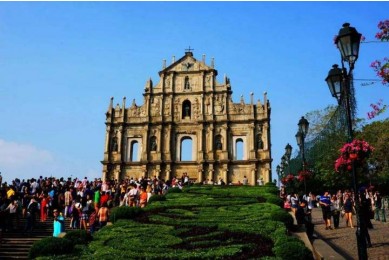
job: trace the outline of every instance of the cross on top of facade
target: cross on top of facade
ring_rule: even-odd
[[[194,50],[195,49],[191,49],[190,45],[187,50],[186,48],[185,50],[186,52],[190,52]]]

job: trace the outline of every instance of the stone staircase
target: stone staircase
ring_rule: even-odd
[[[28,259],[28,254],[30,249],[34,242],[41,240],[42,238],[51,237],[53,233],[53,218],[49,217],[46,222],[42,222],[37,218],[36,222],[35,227],[31,233],[24,233],[24,228],[26,224],[26,220],[21,218],[18,225],[14,224],[15,229],[12,231],[1,232],[0,237],[0,259]],[[70,219],[65,219],[65,230],[69,231]]]

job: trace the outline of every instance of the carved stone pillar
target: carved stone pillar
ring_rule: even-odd
[[[228,166],[224,166],[226,167],[223,167],[222,177],[226,184],[228,185],[229,182],[228,177]]]
[[[214,172],[213,165],[210,165],[209,169],[208,170],[208,179],[214,181]]]
[[[165,181],[171,180],[171,170],[170,165],[166,165],[165,176],[166,174],[165,179]]]
[[[204,181],[203,178],[203,169],[201,165],[198,167],[198,182],[201,183]]]
[[[256,179],[257,181],[256,175],[256,171],[258,171],[254,168],[252,168],[251,173],[251,185],[255,186],[256,184]]]

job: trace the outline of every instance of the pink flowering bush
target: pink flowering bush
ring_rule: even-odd
[[[371,63],[370,67],[373,68],[374,71],[378,77],[382,79],[382,84],[385,85],[389,82],[389,58],[386,57],[382,60],[376,60]]]
[[[307,170],[303,170],[299,172],[298,175],[297,180],[300,182],[304,181],[305,179],[309,179],[311,177],[312,173],[311,171]]]
[[[367,141],[354,139],[351,143],[346,143],[340,150],[341,155],[335,162],[335,170],[338,172],[350,171],[352,168],[352,164],[354,161],[357,165],[361,165],[370,155],[374,150],[374,148]]]
[[[370,105],[373,109],[373,110],[367,113],[367,115],[368,119],[372,119],[379,115],[380,114],[386,111],[387,106],[384,104],[382,99],[381,99],[375,104],[370,104]]]
[[[382,41],[389,41],[389,20],[379,21],[378,28],[381,30],[374,36],[378,39]]]
[[[377,76],[382,79],[382,84],[386,85],[389,81],[389,60],[386,56],[383,60],[379,60],[373,61],[371,65],[370,65],[376,73]],[[378,27],[380,31],[375,35],[376,39],[383,41],[389,41],[389,20],[379,21]]]
[[[290,174],[286,175],[288,176],[282,178],[281,180],[282,184],[286,185],[288,183],[293,182],[294,178],[294,175]]]

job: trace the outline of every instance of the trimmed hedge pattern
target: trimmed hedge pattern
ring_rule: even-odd
[[[294,222],[292,217],[280,207],[277,188],[272,185],[258,187],[244,186],[221,186],[192,185],[181,190],[177,189],[171,190],[164,196],[159,196],[145,208],[118,207],[112,210],[111,219],[115,224],[103,228],[95,233],[92,241],[79,254],[79,258],[84,259],[204,259],[305,259],[312,259],[312,254],[298,238],[287,236],[287,226]]]

